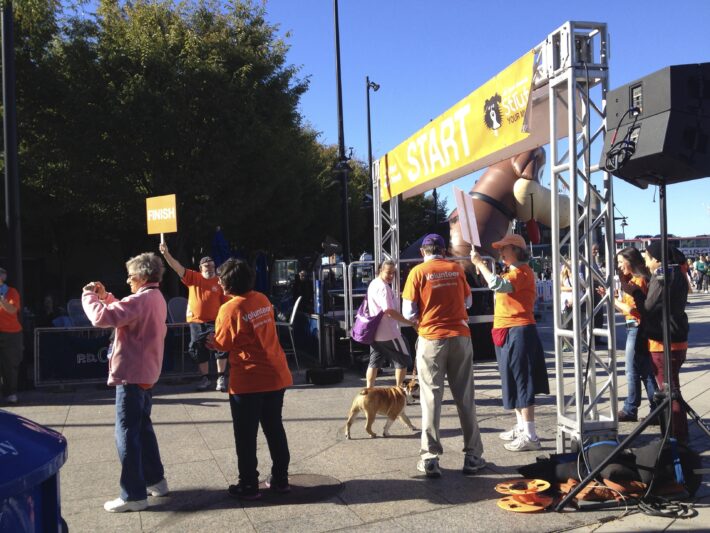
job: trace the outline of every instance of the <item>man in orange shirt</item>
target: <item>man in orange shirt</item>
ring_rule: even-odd
[[[20,298],[17,290],[6,285],[7,272],[0,267],[0,378],[2,382],[2,392],[7,403],[14,404],[18,403],[17,392],[17,382],[19,366],[22,360],[23,350],[22,328],[18,319],[20,308]]]
[[[483,448],[475,413],[473,371],[473,355],[467,311],[472,302],[471,289],[467,282],[463,268],[458,263],[443,259],[446,246],[442,237],[436,234],[429,234],[424,238],[420,252],[425,260],[410,271],[402,295],[403,300],[402,313],[405,318],[419,322],[416,356],[420,388],[420,400],[422,411],[422,426],[420,460],[416,468],[430,478],[440,478],[439,455],[443,453],[439,431],[441,407],[446,374],[457,409],[463,433],[465,455],[463,473],[467,475],[475,473],[486,465],[486,461],[482,458]]]
[[[214,324],[220,307],[227,299],[218,283],[215,271],[215,262],[209,257],[203,257],[199,264],[200,272],[185,268],[171,255],[166,244],[161,242],[159,248],[169,266],[177,273],[184,285],[188,287],[188,307],[186,315],[189,324],[191,337],[189,352],[191,356],[198,364],[199,370],[202,376],[197,386],[197,390],[205,390],[210,386],[209,371],[209,357],[214,354],[216,361],[218,374],[216,390],[226,393],[227,387],[225,372],[227,364],[227,353],[210,350],[206,347],[205,342],[207,338],[214,330]]]

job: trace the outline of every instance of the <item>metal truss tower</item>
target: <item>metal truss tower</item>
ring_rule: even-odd
[[[608,89],[608,67],[609,49],[606,23],[566,22],[535,47],[536,65],[531,101],[533,106],[549,106],[549,158],[552,198],[552,254],[554,279],[559,281],[562,263],[568,264],[572,273],[572,313],[566,320],[562,318],[561,287],[558,282],[553,292],[557,418],[557,451],[562,452],[587,441],[616,437],[618,429],[613,293],[614,245],[613,193],[611,176],[593,162],[599,160],[606,129],[606,97]],[[381,203],[379,161],[372,168],[374,215],[374,257],[376,265],[387,257],[399,262],[399,221],[398,198],[392,198],[387,209]],[[561,196],[569,196],[569,231],[563,232],[559,222]],[[595,243],[604,254],[603,264],[597,264],[593,251]],[[598,285],[608,288],[604,298],[595,298],[595,289]]]

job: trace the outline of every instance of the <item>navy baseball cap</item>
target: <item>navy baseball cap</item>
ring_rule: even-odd
[[[436,234],[427,234],[424,238],[422,242],[422,246],[428,246],[432,245],[437,246],[443,250],[446,246],[444,239],[440,235]]]

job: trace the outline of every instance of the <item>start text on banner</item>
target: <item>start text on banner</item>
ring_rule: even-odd
[[[377,163],[383,201],[388,201],[391,197],[410,191],[409,196],[429,190],[428,183],[436,179],[439,186],[471,172],[472,165],[477,161],[526,139],[529,134],[524,126],[533,77],[534,53],[530,51],[522,57],[381,158]]]

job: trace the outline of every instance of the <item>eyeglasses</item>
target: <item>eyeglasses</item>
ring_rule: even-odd
[[[138,274],[132,273],[134,274],[130,273],[129,272],[127,280],[130,281],[136,278],[140,277],[140,275]]]

